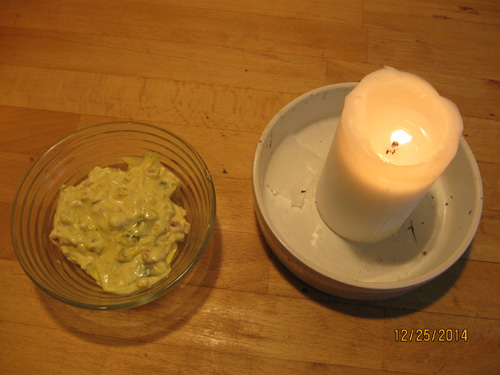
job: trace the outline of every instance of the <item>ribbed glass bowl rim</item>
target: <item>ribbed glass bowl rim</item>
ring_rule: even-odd
[[[209,170],[204,161],[195,149],[188,143],[180,137],[173,133],[158,126],[146,123],[134,121],[113,121],[95,124],[81,128],[61,139],[49,148],[39,157],[33,163],[23,178],[17,190],[11,214],[11,239],[16,256],[25,273],[38,288],[55,299],[72,306],[90,310],[103,310],[108,311],[132,308],[141,306],[151,302],[159,298],[178,284],[195,268],[205,251],[210,241],[214,228],[216,213],[216,196],[214,184]],[[112,130],[107,128],[123,124],[132,125],[143,129],[126,130],[125,132],[143,133],[149,131],[161,134],[167,138],[172,138],[190,152],[203,169],[205,174],[209,197],[211,204],[210,210],[208,214],[210,223],[205,234],[204,240],[199,246],[199,250],[190,265],[172,281],[154,293],[137,296],[140,298],[132,298],[122,303],[108,305],[105,303],[96,304],[84,303],[65,298],[44,287],[32,276],[23,262],[21,253],[23,250],[19,248],[17,237],[16,229],[19,225],[15,222],[16,216],[16,211],[22,198],[21,193],[25,184],[36,170],[40,163],[51,155],[57,149],[63,147],[67,143],[80,136],[85,137],[86,132],[90,136],[95,136],[109,131],[120,132],[124,130]],[[102,128],[101,132],[97,131]],[[132,297],[136,295],[131,294]]]

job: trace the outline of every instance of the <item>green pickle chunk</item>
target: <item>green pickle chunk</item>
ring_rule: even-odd
[[[89,173],[88,178],[78,185],[61,187],[59,199],[54,218],[54,227],[50,235],[50,240],[59,247],[68,260],[77,264],[91,276],[106,291],[118,294],[127,294],[149,287],[166,276],[171,271],[171,263],[180,243],[189,231],[190,225],[186,220],[186,210],[172,202],[171,197],[180,185],[179,179],[161,164],[159,155],[149,151],[141,158],[122,158],[128,166],[127,171],[109,167],[104,168],[96,167]]]

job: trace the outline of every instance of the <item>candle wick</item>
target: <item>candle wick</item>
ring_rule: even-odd
[[[397,141],[393,141],[391,145],[391,148],[387,148],[386,151],[386,156],[389,153],[393,154],[397,151],[396,147],[399,146],[399,142]]]

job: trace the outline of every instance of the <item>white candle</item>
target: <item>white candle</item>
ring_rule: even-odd
[[[463,125],[459,111],[453,103],[440,95],[428,82],[414,75],[387,67],[366,76],[346,98],[339,125],[318,181],[316,199],[319,212],[326,224],[340,236],[359,242],[373,242],[381,240],[395,233],[417,205],[428,189],[445,170],[456,154]]]

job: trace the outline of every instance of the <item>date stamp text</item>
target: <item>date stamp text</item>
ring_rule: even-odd
[[[468,342],[468,329],[445,329],[441,328],[425,329],[403,329],[395,329],[394,334],[395,342]]]

